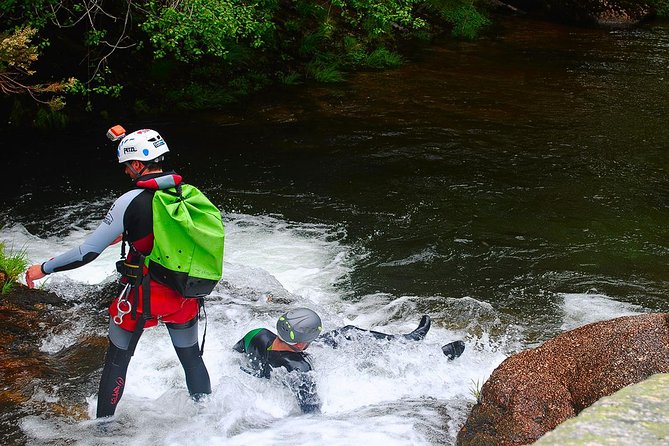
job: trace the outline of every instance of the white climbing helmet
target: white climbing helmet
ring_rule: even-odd
[[[164,154],[169,152],[167,144],[155,130],[147,129],[141,129],[129,134],[122,139],[118,147],[117,152],[119,163],[123,163],[134,160],[143,161],[161,161]]]

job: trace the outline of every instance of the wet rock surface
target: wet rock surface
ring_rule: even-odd
[[[564,333],[546,342],[539,347],[518,353],[506,359],[492,374],[481,390],[480,401],[476,404],[457,438],[457,445],[523,445],[532,443],[567,419],[571,418],[598,400],[627,386],[644,380],[653,374],[669,372],[669,314],[646,314],[637,316],[627,316],[587,325]]]
[[[82,399],[76,404],[54,396],[74,385],[84,392],[90,391],[89,377],[100,366],[107,340],[98,336],[85,337],[72,346],[52,355],[40,350],[45,334],[62,324],[73,304],[53,293],[16,284],[9,293],[0,296],[0,390],[0,423],[5,427],[4,432],[10,433],[3,438],[3,445],[20,445],[25,441],[19,427],[19,419],[27,414],[46,413],[57,413],[79,419],[87,417],[86,410],[81,403]],[[82,364],[94,364],[85,370],[78,370]]]

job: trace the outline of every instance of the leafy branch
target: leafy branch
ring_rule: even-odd
[[[60,93],[66,87],[67,83],[58,82],[50,83],[30,84],[24,80],[35,73],[31,68],[32,64],[38,60],[38,47],[30,44],[37,31],[35,28],[25,27],[12,33],[0,36],[0,91],[6,95],[27,93],[37,102],[48,105],[55,110],[62,108],[65,104],[62,96],[53,96],[47,100],[41,98],[46,94]]]

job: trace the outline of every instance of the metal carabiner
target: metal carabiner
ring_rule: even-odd
[[[131,284],[127,283],[119,295],[117,301],[116,305],[117,309],[117,315],[113,317],[113,322],[117,325],[121,325],[123,321],[123,317],[127,314],[131,312],[132,308],[132,304],[127,300],[128,293],[130,285]]]

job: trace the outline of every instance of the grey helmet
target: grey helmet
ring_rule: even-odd
[[[297,308],[287,312],[278,319],[276,326],[278,334],[281,340],[289,344],[306,343],[311,342],[319,336],[322,330],[322,323],[320,317],[313,310],[306,308]]]

